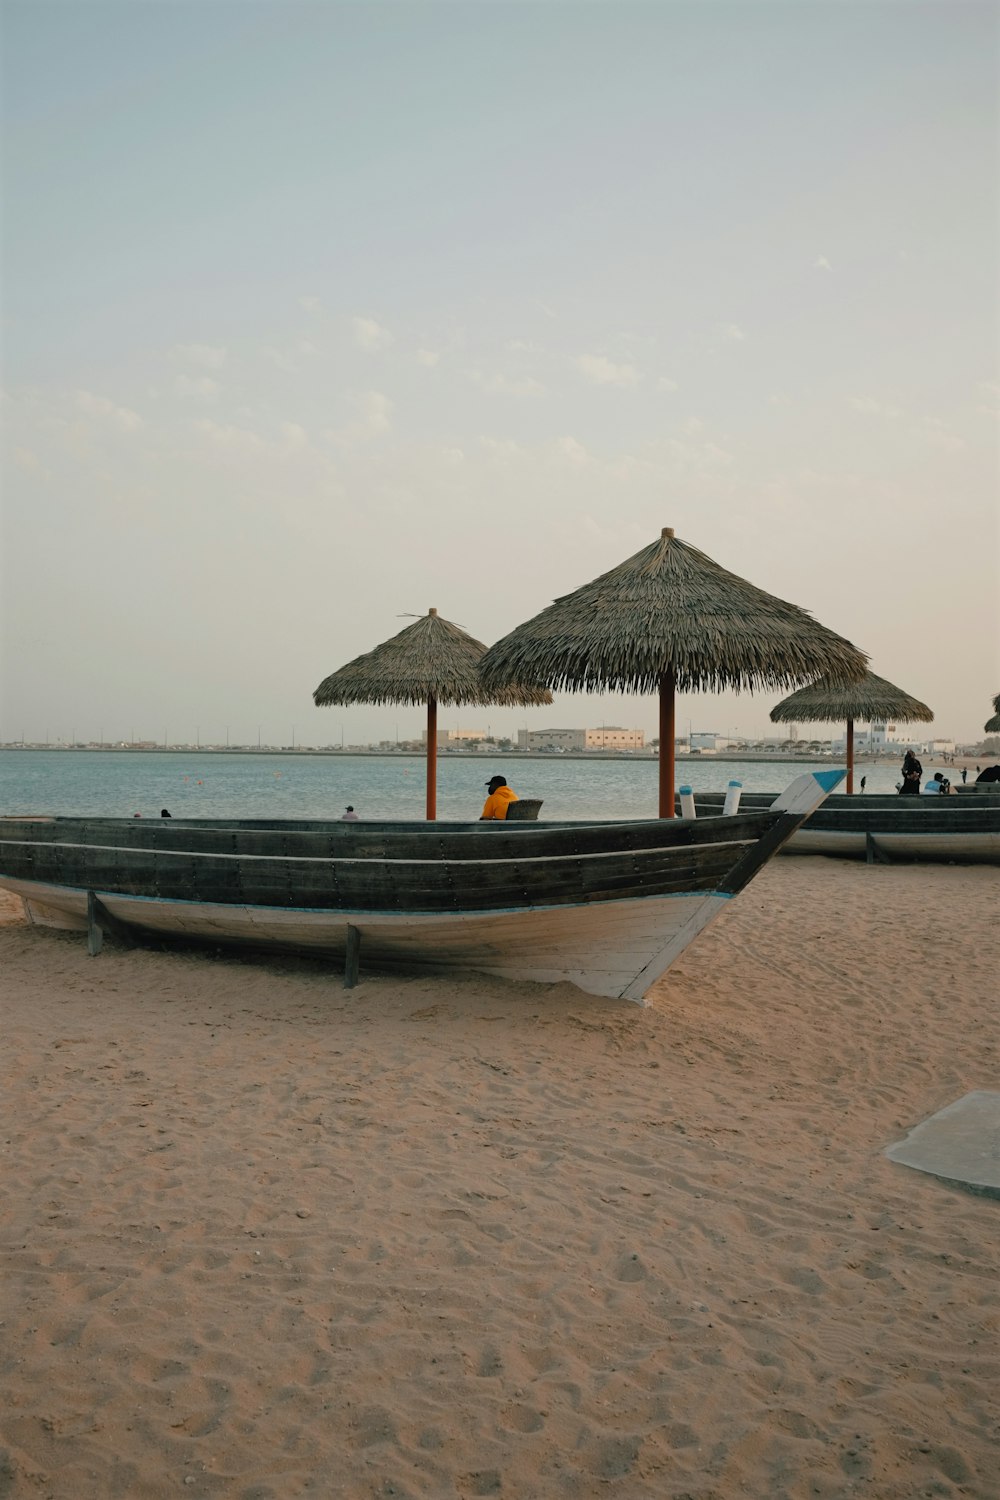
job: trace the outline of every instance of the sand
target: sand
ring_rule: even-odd
[[[0,938],[4,1046],[0,1496],[86,1500],[116,1497],[591,1497],[891,1497],[1000,1495],[1000,1205],[889,1161],[881,1153],[913,1125],[968,1090],[998,1088],[999,872],[976,867],[875,867],[815,858],[777,859],[655,987],[648,1009],[587,997],[572,987],[368,977],[351,993],[313,963],[114,949],[89,959],[83,937],[27,926],[12,902]]]

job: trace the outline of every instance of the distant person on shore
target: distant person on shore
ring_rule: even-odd
[[[342,815],[341,821],[360,821],[359,816],[355,811],[353,805],[348,805],[345,809]]]
[[[928,780],[923,789],[923,794],[927,795],[948,794],[951,792],[951,783],[941,772],[937,772]]]
[[[866,787],[866,776],[862,776],[860,779],[860,792],[864,794]]]
[[[509,787],[504,777],[494,775],[486,785],[488,795],[479,820],[506,820],[510,804],[519,800],[513,789]]]
[[[968,771],[967,767],[963,766],[961,770],[961,776],[962,784],[965,785],[967,781]]]
[[[902,769],[902,785],[900,789],[900,795],[916,795],[920,793],[920,785],[923,772],[922,764],[913,752],[908,749],[905,754]]]

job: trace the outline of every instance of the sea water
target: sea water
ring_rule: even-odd
[[[422,819],[425,815],[425,764],[422,757],[407,755],[318,755],[301,752],[228,753],[224,752],[0,750],[0,814],[31,814],[158,817],[164,807],[175,817],[338,819],[350,803],[362,819]],[[658,802],[658,761],[654,758],[449,754],[438,758],[437,817],[458,820],[479,818],[490,775],[503,774],[519,796],[543,799],[542,819],[603,819],[656,817]],[[700,792],[725,793],[731,780],[739,780],[745,792],[778,792],[804,771],[831,769],[831,761],[725,761],[707,757],[677,760],[676,783]],[[900,773],[895,760],[856,770],[855,785],[864,773],[868,792],[893,792]]]

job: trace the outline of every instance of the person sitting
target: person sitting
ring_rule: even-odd
[[[923,794],[946,794],[951,792],[951,783],[941,772],[937,772],[928,780],[923,789]]]
[[[977,783],[991,783],[1000,782],[1000,765],[986,767],[976,778]]]
[[[342,821],[360,821],[359,816],[355,811],[353,805],[348,805],[342,815]]]
[[[493,776],[487,784],[488,795],[479,820],[506,820],[508,808],[512,802],[518,802],[518,798],[503,776]]]
[[[169,818],[172,816],[167,808],[162,808],[160,813],[161,818]]]

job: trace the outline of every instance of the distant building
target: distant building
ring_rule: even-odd
[[[523,750],[552,750],[564,752],[642,750],[645,746],[644,731],[613,726],[602,726],[596,729],[578,728],[566,729],[518,730],[518,746]]]
[[[578,752],[584,750],[586,731],[582,729],[549,729],[532,731],[518,730],[518,747],[523,750],[557,750]]]
[[[923,753],[955,753],[955,740],[945,737],[921,742],[910,730],[910,726],[889,721],[875,722],[867,727],[857,726],[855,730],[855,746],[874,751],[890,751],[911,746],[919,746]],[[841,736],[840,744],[846,743]]]
[[[486,732],[482,730],[468,730],[462,729],[452,730],[438,729],[436,737],[437,744],[439,749],[458,744],[467,744],[471,742],[480,742],[486,740]],[[422,742],[426,745],[427,733],[426,728],[421,731]]]
[[[598,729],[586,729],[585,734],[585,749],[592,750],[602,749],[623,750],[632,750],[643,749],[645,742],[644,731],[637,729],[628,729],[617,726],[602,726]]]

